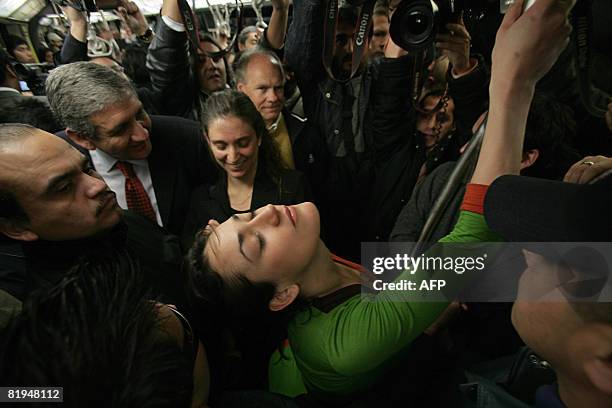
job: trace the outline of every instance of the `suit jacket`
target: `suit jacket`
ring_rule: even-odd
[[[170,232],[180,236],[188,210],[192,191],[199,185],[213,182],[217,171],[206,149],[198,122],[177,117],[157,116],[151,116],[152,127],[150,136],[153,148],[148,158],[148,163],[161,217],[165,228]]]
[[[189,206],[191,194],[196,186],[214,182],[217,170],[206,149],[198,122],[178,117],[150,115],[152,126],[150,133],[152,150],[147,159],[161,218],[164,226],[168,232],[180,236]],[[63,132],[56,134],[65,139],[90,158],[89,151],[77,145]]]
[[[221,223],[239,212],[231,208],[227,191],[227,178],[223,173],[216,184],[212,186],[200,186],[193,193],[190,207],[183,233],[182,240],[183,248],[188,249],[193,242],[196,232],[207,224],[210,219],[214,219]],[[282,170],[279,183],[275,183],[272,179],[258,170],[254,185],[251,203],[250,212],[268,204],[285,205],[292,205],[311,200],[310,187],[301,172],[293,170]]]

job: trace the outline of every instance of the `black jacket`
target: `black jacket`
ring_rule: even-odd
[[[123,211],[123,221],[110,231],[100,236],[76,240],[52,242],[40,240],[31,242],[24,242],[12,240],[0,235],[0,288],[22,301],[27,298],[28,294],[35,290],[52,286],[59,282],[66,272],[81,259],[86,259],[89,253],[103,253],[111,257],[115,251],[127,249],[140,263],[145,281],[150,287],[155,296],[161,295],[163,301],[185,305],[185,296],[183,292],[183,278],[181,274],[180,264],[182,259],[178,238],[167,233],[164,229],[135,213]]]
[[[411,198],[401,211],[390,234],[389,241],[410,242],[417,242],[433,206],[444,187],[455,167],[456,162],[446,162],[438,167],[415,187]],[[428,241],[434,243],[451,232],[458,219],[460,206],[465,192],[465,186],[471,177],[472,172],[467,173],[457,191],[451,198],[431,236]]]
[[[195,235],[202,227],[206,226],[209,220],[213,219],[221,223],[225,221],[233,215],[239,212],[231,208],[227,191],[227,178],[223,173],[215,185],[209,186],[201,186],[193,191],[189,212],[187,216],[182,238],[183,248],[188,249],[193,242]],[[292,205],[311,200],[309,185],[300,171],[282,170],[279,182],[275,183],[272,179],[258,170],[255,182],[249,211],[253,211],[268,204],[285,205]]]
[[[285,108],[282,112],[291,142],[294,162],[296,169],[303,173],[312,189],[314,201],[321,206],[325,194],[322,181],[326,178],[329,170],[329,158],[324,140],[318,128],[312,121],[301,117],[291,112]]]
[[[323,0],[296,0],[294,4],[293,19],[288,31],[285,47],[285,59],[294,72],[302,96],[305,115],[312,121],[324,138],[328,154],[329,164],[326,176],[319,181],[321,193],[320,208],[322,227],[322,237],[332,252],[355,261],[359,261],[361,227],[358,222],[363,204],[368,194],[369,182],[366,156],[369,154],[371,136],[368,131],[366,112],[368,107],[372,82],[376,72],[376,64],[367,64],[360,73],[347,83],[337,82],[328,77],[321,60],[323,40],[324,4]]]
[[[189,56],[187,51],[188,43],[186,32],[177,32],[168,27],[160,17],[156,29],[156,34],[149,47],[146,64],[151,80],[153,91],[161,95],[161,101],[159,108],[161,114],[179,116],[190,119],[198,120],[198,104],[203,104],[209,96],[200,90],[197,81],[191,68]],[[231,74],[226,63],[226,75]]]

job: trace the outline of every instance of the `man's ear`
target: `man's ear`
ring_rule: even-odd
[[[539,150],[535,149],[531,149],[523,153],[520,169],[521,170],[523,170],[531,166],[535,163],[539,156]]]
[[[66,133],[71,140],[75,143],[84,148],[88,150],[94,150],[97,148],[96,147],[89,139],[74,131],[68,128],[66,128]]]
[[[591,352],[589,358],[583,362],[583,367],[585,374],[595,388],[605,394],[612,396],[612,325],[608,324],[591,324],[580,330],[586,331],[585,335],[589,337],[588,345]]]
[[[244,90],[245,84],[238,82],[236,85],[236,89],[240,92],[244,92]]]
[[[29,230],[23,222],[14,221],[6,218],[0,217],[0,233],[1,233],[12,239],[22,241],[35,241],[39,239],[37,234]]]
[[[276,312],[282,310],[291,304],[298,296],[300,292],[300,288],[297,284],[293,284],[280,291],[277,291],[272,299],[269,303],[269,309]]]

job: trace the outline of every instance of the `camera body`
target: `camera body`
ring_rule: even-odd
[[[458,22],[467,2],[463,0],[404,0],[399,5],[392,17],[390,28],[390,35],[394,42],[405,50],[422,50],[428,47],[434,42],[437,33],[446,31],[445,24]]]
[[[47,63],[39,64],[34,63],[30,64],[25,64],[14,61],[10,61],[11,66],[20,79],[26,82],[29,88],[34,95],[45,95],[45,82],[49,71],[54,68],[52,65]]]
[[[485,13],[493,11],[504,13],[517,0],[403,0],[397,8],[391,20],[390,35],[394,42],[405,50],[419,51],[428,48],[435,40],[436,34],[446,32],[445,24],[458,22],[462,14],[466,14],[473,19],[480,19]],[[537,0],[524,0],[523,11],[529,8]]]

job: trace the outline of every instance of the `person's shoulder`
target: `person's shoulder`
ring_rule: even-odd
[[[304,174],[300,171],[299,170],[287,169],[281,169],[279,175],[281,179],[285,182],[294,183],[299,183],[303,182],[304,178]]]
[[[217,190],[222,187],[216,184],[211,185],[209,184],[201,184],[194,189],[191,194],[192,202],[202,204],[212,199],[212,197]]]
[[[154,115],[150,115],[151,120],[152,132],[157,136],[157,135],[175,138],[178,137],[183,137],[192,135],[196,133],[200,134],[200,126],[199,122],[181,117],[176,116]]]

